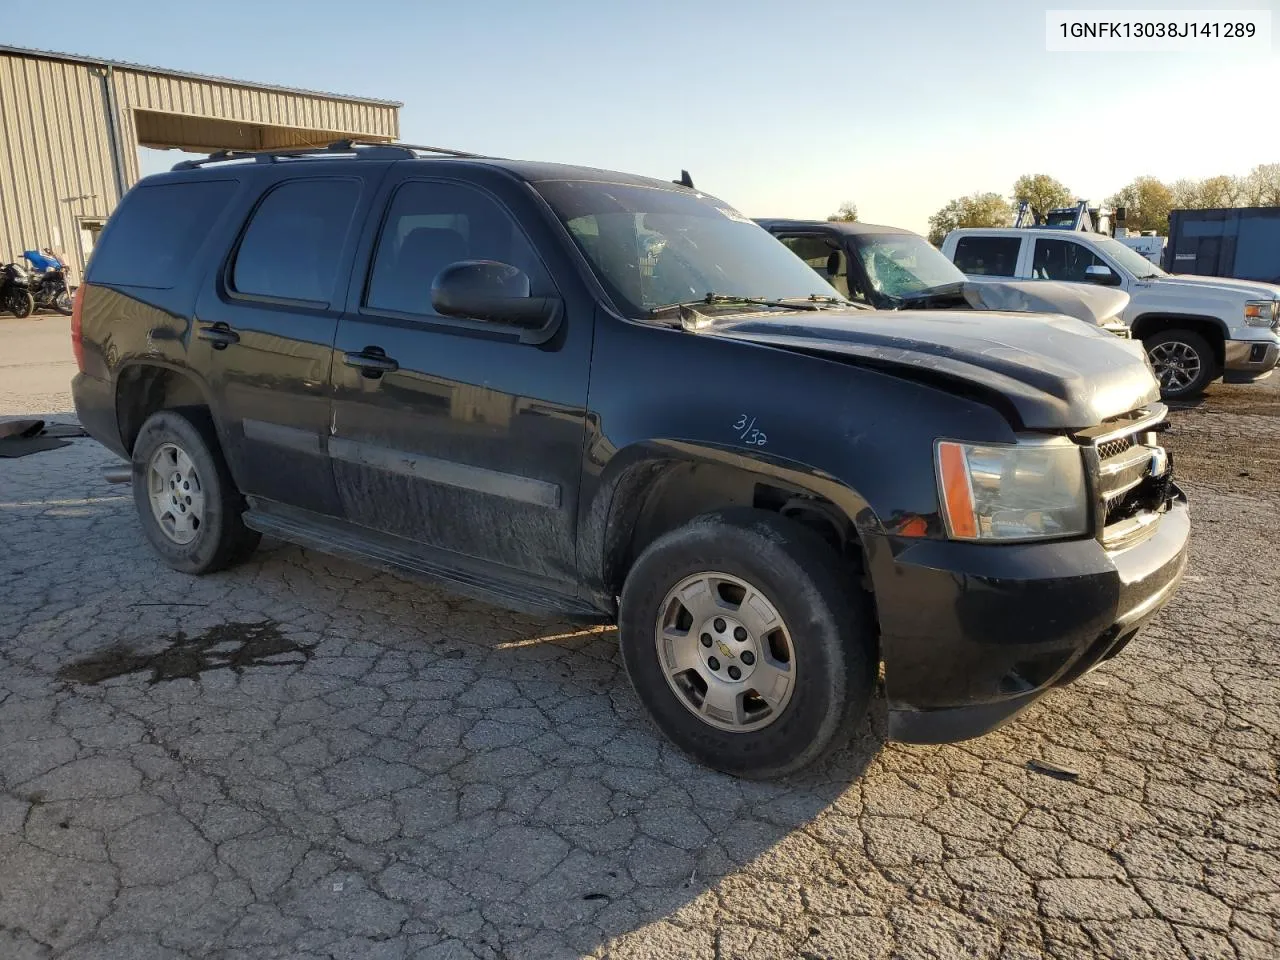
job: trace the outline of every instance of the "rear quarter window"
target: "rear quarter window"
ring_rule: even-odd
[[[134,187],[112,218],[92,256],[86,279],[94,283],[164,289],[174,287],[236,190],[238,180],[218,180],[167,183]]]
[[[966,236],[959,238],[953,260],[954,264],[965,274],[1010,277],[1015,275],[1021,239],[1017,237]]]

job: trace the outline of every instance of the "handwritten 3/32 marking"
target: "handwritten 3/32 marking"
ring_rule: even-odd
[[[732,429],[745,444],[763,446],[767,444],[767,435],[761,430],[756,427],[756,418],[743,413],[733,425]]]

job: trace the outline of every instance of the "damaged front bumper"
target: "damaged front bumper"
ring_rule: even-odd
[[[1186,567],[1190,526],[1186,497],[1175,485],[1167,507],[1150,535],[1132,546],[1109,551],[1096,539],[1029,544],[997,545],[888,537],[871,537],[868,548],[879,616],[891,739],[921,743],[952,742],[978,736],[1005,723],[1053,687],[1069,683],[1120,651],[1172,596]]]

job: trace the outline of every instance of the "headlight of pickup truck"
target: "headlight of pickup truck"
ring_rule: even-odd
[[[942,510],[948,534],[952,539],[985,541],[1047,539],[1086,534],[1088,530],[1088,504],[1083,461],[1079,448],[1070,441],[1049,441],[1010,445],[981,445],[939,440],[936,445],[936,464]]]
[[[1244,317],[1246,325],[1257,327],[1270,327],[1276,319],[1280,310],[1280,300],[1255,300],[1246,302],[1244,309]]]

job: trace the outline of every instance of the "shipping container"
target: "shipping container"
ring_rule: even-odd
[[[1166,247],[1163,268],[1172,273],[1226,277],[1280,283],[1280,206],[1266,207],[1173,210],[1169,218],[1169,241]]]

